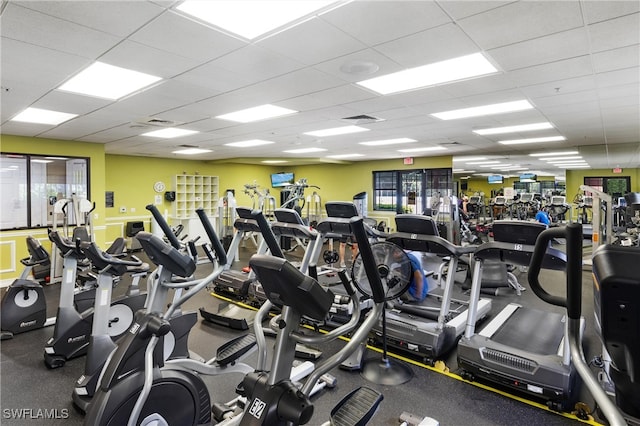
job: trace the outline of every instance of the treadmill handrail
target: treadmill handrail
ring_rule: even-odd
[[[499,242],[491,241],[478,246],[473,254],[474,258],[480,260],[495,260],[506,263],[521,266],[528,266],[531,262],[535,250],[535,246],[508,242]],[[565,253],[552,247],[547,247],[543,253],[541,268],[555,270],[566,270],[567,257]],[[515,257],[516,254],[523,254],[522,258]]]
[[[580,317],[581,289],[581,283],[578,285],[574,284],[581,281],[582,232],[582,226],[578,224],[570,224],[564,227],[550,228],[542,232],[537,238],[529,266],[528,275],[528,281],[535,294],[541,299],[550,304],[566,308],[569,318],[575,319]],[[539,275],[545,253],[547,252],[549,244],[553,238],[567,238],[567,258],[567,285],[565,297],[550,294],[542,287],[539,281]],[[576,260],[577,264],[578,276],[575,276]],[[579,246],[580,252],[578,255],[575,246]],[[577,291],[571,287],[578,287]],[[575,241],[578,236],[580,241]]]
[[[578,373],[601,409],[610,425],[623,426],[627,424],[621,412],[602,388],[585,361],[581,340],[582,336],[580,324],[582,296],[582,225],[573,223],[564,227],[552,228],[543,231],[537,238],[533,255],[529,267],[528,277],[530,285],[538,297],[552,304],[566,307],[568,319],[567,326],[571,359]],[[543,258],[550,242],[554,238],[562,238],[566,238],[567,256],[567,294],[566,298],[550,295],[541,287],[538,278]]]
[[[403,240],[423,242],[426,244],[425,252],[433,253],[448,256],[450,255],[459,257],[465,254],[473,253],[477,250],[475,246],[458,246],[439,236],[419,234],[403,232],[395,232],[387,236],[386,241],[392,242],[404,248]]]

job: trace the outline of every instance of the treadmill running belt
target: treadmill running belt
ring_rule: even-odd
[[[533,309],[523,308],[519,308],[512,315],[498,330],[492,337],[491,340],[515,348],[542,355],[549,355],[556,354],[564,333],[564,324],[562,321],[564,315]]]

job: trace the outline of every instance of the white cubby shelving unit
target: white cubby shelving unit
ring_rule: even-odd
[[[173,225],[182,224],[185,228],[183,232],[189,235],[189,239],[200,236],[203,242],[209,241],[199,219],[195,212],[199,208],[203,208],[210,220],[214,229],[216,229],[217,221],[219,194],[219,178],[215,176],[181,174],[174,176],[174,188],[176,195],[173,207]]]

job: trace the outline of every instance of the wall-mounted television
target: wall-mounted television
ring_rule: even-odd
[[[492,175],[488,176],[488,183],[491,184],[502,184],[503,182],[503,176],[501,175]]]
[[[519,178],[520,182],[536,182],[537,180],[537,175],[532,173],[523,173],[525,174],[521,174]]]
[[[278,188],[287,186],[295,183],[294,176],[294,172],[283,172],[271,174],[271,182],[272,188]]]

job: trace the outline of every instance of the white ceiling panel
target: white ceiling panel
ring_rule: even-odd
[[[621,1],[613,0],[607,1],[587,1],[581,3],[588,24],[599,22],[626,15],[636,13],[640,10],[640,2],[624,0]]]
[[[588,27],[589,35],[593,52],[599,52],[637,44],[640,42],[640,14],[636,13],[622,17],[594,24]]]
[[[221,56],[245,45],[242,41],[233,38],[172,12],[166,12],[128,37],[132,40],[155,48],[200,61],[202,63]]]
[[[440,9],[436,3],[423,1],[406,2],[402,7],[398,7],[398,1],[356,1],[326,14],[320,18],[326,21],[369,46],[375,46],[391,40],[399,39],[421,31],[448,23],[452,20]]]
[[[97,58],[117,42],[118,38],[109,34],[35,11],[10,2],[2,14],[2,33],[4,37],[92,59]]]
[[[456,25],[451,23],[388,42],[377,45],[375,49],[404,67],[414,67],[428,64],[478,52],[480,48]],[[381,75],[389,72],[381,69]]]
[[[516,2],[459,20],[460,27],[476,41],[482,49],[492,49],[513,44],[580,27],[583,25],[579,2],[573,1],[540,2],[536,1],[522,1]],[[548,18],[553,15],[553,19]]]
[[[587,160],[594,166],[609,167],[614,147],[622,146],[620,157],[639,168],[640,123],[640,10],[638,1],[403,1],[355,1],[255,43],[236,39],[174,11],[177,1],[8,1],[1,16],[1,133],[102,143],[107,153],[180,158],[170,152],[180,145],[193,144],[215,150],[198,158],[258,163],[261,158],[288,157],[295,164],[319,163],[319,154],[303,156],[281,152],[292,147],[322,146],[328,155],[356,149],[365,155],[361,160],[404,157],[396,148],[363,147],[357,141],[405,137],[416,138],[421,145],[441,144],[448,154],[499,155],[523,163],[537,163],[526,155],[547,146],[503,146],[494,142],[500,138],[476,136],[471,130],[551,120],[557,129],[536,134],[560,133],[569,139],[562,144],[595,153]],[[383,96],[354,84],[363,79],[481,51],[501,69],[497,74],[425,89]],[[55,91],[60,84],[96,60],[161,76],[163,82],[115,102]],[[446,121],[435,119],[431,113],[527,98],[536,106],[531,111]],[[267,103],[298,110],[297,114],[243,125],[219,119],[215,116]],[[29,106],[80,114],[75,118],[56,127],[13,122],[8,119]],[[351,124],[343,118],[366,114],[386,121],[363,124],[369,132],[338,137],[315,138],[303,132]],[[173,121],[179,126],[201,133],[171,140],[153,140],[140,134],[158,127],[138,123],[150,117]],[[275,144],[245,150],[223,146],[228,142],[256,138],[273,140]]]
[[[277,34],[259,42],[260,46],[296,60],[307,65],[313,65],[337,57],[349,54],[367,48],[364,44],[340,30],[319,19],[314,18],[302,25],[296,26],[287,31]]]
[[[504,70],[510,71],[576,57],[589,54],[590,52],[589,41],[587,32],[583,27],[558,33],[555,33],[550,35],[494,49],[489,50],[490,54]]]
[[[592,55],[593,61],[594,71],[598,73],[633,67],[638,67],[640,64],[640,44],[636,44],[627,47],[595,53]]]

